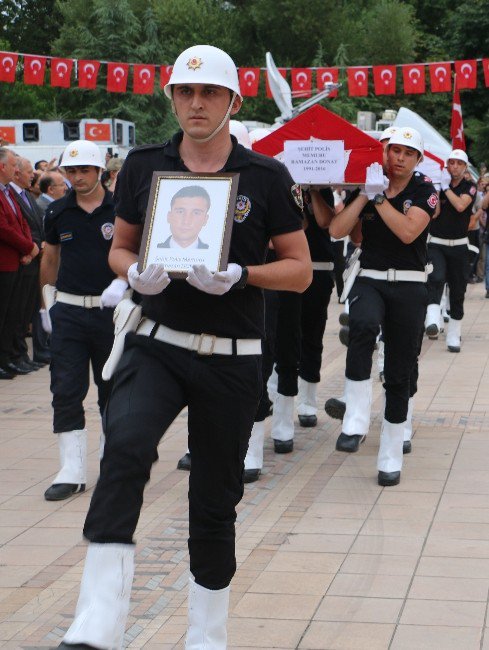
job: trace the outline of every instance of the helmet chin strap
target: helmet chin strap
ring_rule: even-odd
[[[179,119],[175,106],[173,99],[171,101],[172,111],[176,117],[182,129],[185,133],[187,137],[196,142],[205,143],[209,141],[219,133],[222,129],[226,123],[230,116],[230,115],[234,101],[237,95],[234,91],[230,101],[229,106],[220,124],[216,128],[209,136],[202,138],[198,138],[189,134],[182,126]]]

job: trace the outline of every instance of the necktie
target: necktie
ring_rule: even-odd
[[[26,205],[26,206],[30,208],[30,204],[25,190],[22,190],[20,194],[21,197]]]

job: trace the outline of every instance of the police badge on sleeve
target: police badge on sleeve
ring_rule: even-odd
[[[304,204],[302,192],[301,188],[299,184],[296,184],[292,185],[291,190],[292,196],[299,209],[303,210],[304,206]]]

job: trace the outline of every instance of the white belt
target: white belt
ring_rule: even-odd
[[[402,270],[390,269],[386,271],[382,271],[370,269],[365,269],[361,268],[359,274],[362,277],[367,277],[378,280],[386,280],[389,282],[405,281],[416,282],[421,282],[425,283],[427,280],[427,275],[428,271]]]
[[[332,262],[314,262],[313,260],[312,265],[312,269],[315,270],[321,270],[330,271],[334,270],[334,263]]]
[[[432,236],[428,235],[427,243],[439,244],[451,247],[461,245],[468,245],[470,240],[466,237],[455,239],[446,239]]]
[[[238,355],[262,355],[262,347],[260,339],[239,339],[223,338],[208,334],[194,334],[186,332],[175,331],[163,325],[158,326],[156,333],[152,334],[156,324],[155,322],[149,319],[144,319],[136,330],[136,334],[148,336],[152,335],[153,338],[173,345],[195,351],[202,355],[210,355],[214,354],[233,355],[233,340],[235,343],[235,353]]]
[[[78,306],[90,309],[100,307],[100,300],[101,296],[83,295],[79,295],[58,291],[56,291],[55,298],[56,302],[59,302],[71,305]],[[130,290],[125,292],[123,297],[126,298],[130,296]]]

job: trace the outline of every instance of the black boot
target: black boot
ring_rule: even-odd
[[[331,418],[336,419],[343,420],[344,415],[346,410],[346,403],[336,398],[331,398],[326,401],[325,406],[325,411]]]
[[[378,471],[378,484],[381,486],[392,486],[396,485],[400,483],[400,477],[401,471],[392,472],[388,472]]]
[[[185,455],[180,458],[177,464],[177,469],[182,470],[190,471],[191,467],[191,459],[190,454],[188,451]]]
[[[336,450],[351,453],[357,452],[361,443],[365,441],[365,435],[347,435],[342,432],[339,436],[336,443]]]
[[[85,484],[77,484],[61,483],[59,484],[53,484],[45,491],[44,496],[45,500],[51,501],[55,501],[64,500],[79,492],[85,492]]]

